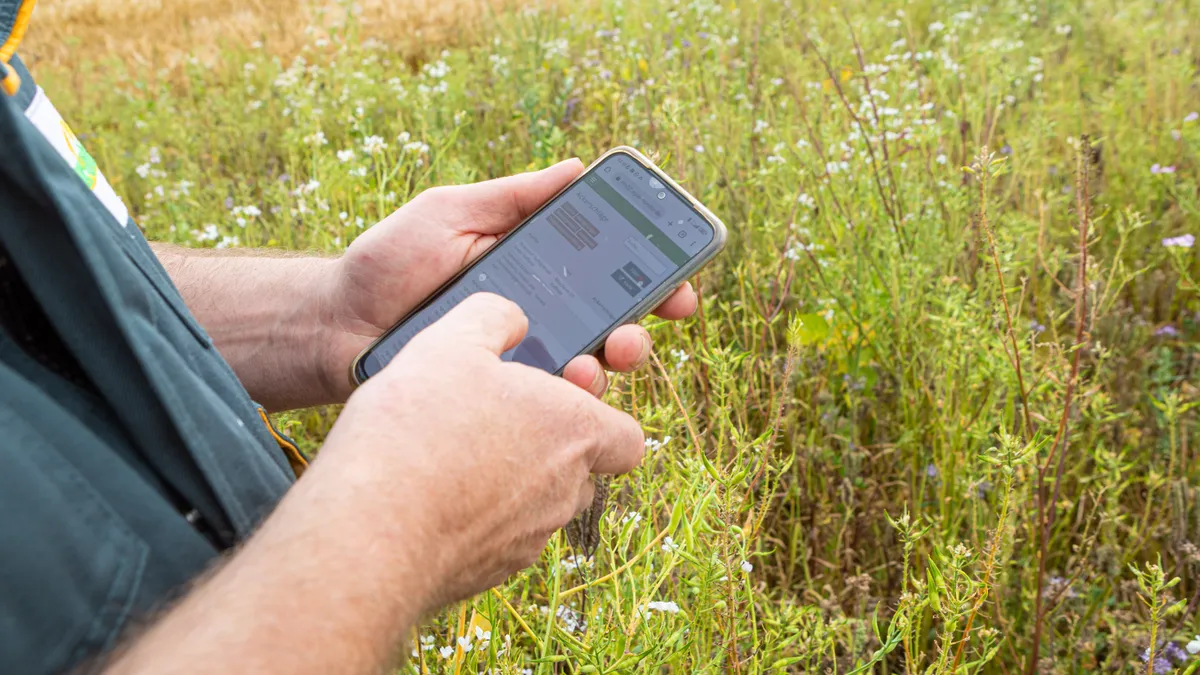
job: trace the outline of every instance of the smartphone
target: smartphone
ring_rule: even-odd
[[[417,334],[471,294],[490,291],[516,302],[528,317],[527,337],[500,357],[559,375],[573,357],[598,351],[609,334],[622,324],[639,321],[722,249],[728,236],[722,222],[637,150],[619,146],[605,153],[566,187],[369,346],[353,362],[350,375],[357,385],[381,370]]]

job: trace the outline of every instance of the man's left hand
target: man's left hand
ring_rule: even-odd
[[[334,275],[324,314],[334,327],[325,362],[337,372],[330,373],[332,387],[343,381],[345,389],[335,396],[343,400],[349,393],[348,366],[356,355],[385,331],[573,180],[585,166],[576,158],[539,171],[467,185],[438,187],[426,190],[357,238],[330,272]],[[607,387],[606,369],[631,372],[649,359],[652,344],[648,332],[639,325],[623,325],[609,335],[599,359],[588,354],[574,358],[563,371],[564,378],[599,397]],[[695,312],[698,297],[686,282],[654,311],[665,319],[681,319]]]

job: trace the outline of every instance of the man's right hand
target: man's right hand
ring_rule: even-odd
[[[636,421],[562,379],[524,365],[500,361],[499,355],[519,343],[527,331],[527,319],[517,305],[494,294],[473,295],[414,338],[385,369],[365,383],[352,395],[323,447],[315,473],[334,472],[326,487],[347,497],[372,495],[349,505],[361,519],[374,521],[391,549],[379,550],[379,555],[418,555],[429,584],[425,610],[487,589],[536,561],[549,536],[592,502],[592,473],[615,474],[631,471],[642,459],[645,437]]]
[[[425,614],[446,603],[489,588],[535,561],[550,535],[592,500],[591,473],[618,474],[632,469],[643,456],[643,436],[638,423],[564,380],[524,365],[500,361],[499,354],[521,341],[527,321],[516,305],[495,295],[474,295],[415,337],[388,366],[353,393],[315,462],[253,537],[222,566],[140,637],[114,655],[109,673],[289,672],[297,675],[382,672],[392,665],[405,632]]]

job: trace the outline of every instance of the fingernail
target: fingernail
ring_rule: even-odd
[[[642,347],[637,358],[635,360],[633,364],[634,368],[641,368],[648,360],[652,350],[652,343],[648,333],[642,333],[641,339],[642,343]]]
[[[587,389],[590,392],[596,393],[602,389],[604,374],[603,368],[597,363],[596,371],[592,381]]]

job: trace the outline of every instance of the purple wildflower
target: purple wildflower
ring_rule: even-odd
[[[1168,324],[1157,329],[1154,333],[1155,336],[1160,337],[1168,337],[1173,338],[1179,336],[1179,330],[1172,325]]]
[[[1160,654],[1156,654],[1154,658],[1152,672],[1158,674],[1162,674],[1171,673],[1174,669],[1172,662]],[[1141,654],[1140,658],[1143,663],[1149,662],[1150,658],[1150,649],[1148,648]]]
[[[1042,324],[1035,320],[1030,321],[1030,330],[1036,335],[1041,333],[1046,330],[1046,326]]]
[[[224,201],[224,205],[226,209],[232,209],[234,205],[233,198],[231,197],[226,197]]]
[[[926,476],[930,478],[934,478],[938,477],[940,473],[938,469],[934,464],[930,463],[925,468],[925,472]]]
[[[1193,122],[1200,119],[1200,112],[1193,111],[1187,114],[1183,119],[1184,122],[1187,123]]]
[[[1162,245],[1166,247],[1193,248],[1195,241],[1195,237],[1191,234],[1185,234],[1180,236],[1165,238],[1162,241]]]
[[[1173,166],[1169,165],[1165,167],[1155,162],[1150,169],[1151,174],[1157,175],[1164,174],[1174,174],[1177,169]]]
[[[1180,663],[1186,662],[1189,658],[1189,655],[1175,642],[1168,642],[1162,650],[1162,654],[1164,658]]]
[[[581,100],[579,97],[572,97],[566,101],[565,109],[561,121],[561,125],[565,126],[570,123]]]
[[[707,32],[699,32],[696,36],[700,39],[708,39],[709,35]],[[1193,115],[1195,114],[1194,112]]]
[[[1007,143],[1001,147],[1000,152],[1002,155],[1009,156],[1013,155],[1013,151],[1012,146]]]
[[[685,38],[681,40],[681,44],[683,48],[690,48],[692,45],[691,41]]]
[[[1174,141],[1180,141],[1182,135],[1179,130],[1170,130],[1170,134]]]

